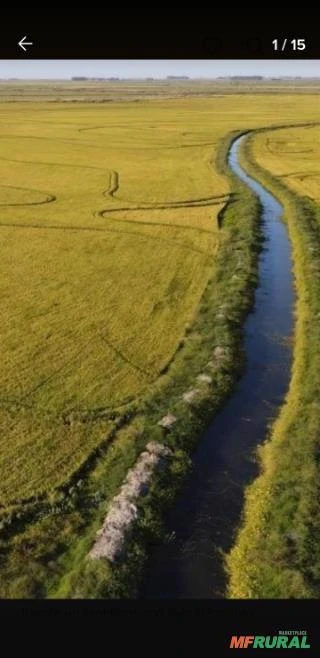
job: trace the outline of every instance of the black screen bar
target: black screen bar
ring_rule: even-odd
[[[224,22],[222,29],[218,22],[188,23],[156,22],[148,23],[98,20],[89,24],[63,21],[56,25],[49,21],[40,25],[29,20],[16,22],[2,28],[0,43],[0,59],[128,59],[295,59],[320,59],[320,40],[317,34],[316,26],[300,26],[299,28],[267,27],[260,23],[241,26]]]

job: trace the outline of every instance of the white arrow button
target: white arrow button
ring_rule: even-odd
[[[24,40],[28,37],[24,36],[18,43],[19,46],[25,51],[28,49],[24,46],[32,46],[33,44],[32,42],[28,42]]]

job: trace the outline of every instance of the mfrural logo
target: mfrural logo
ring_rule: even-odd
[[[255,635],[231,636],[230,648],[237,649],[249,649],[247,648],[256,649],[309,649],[310,645],[306,631],[279,631],[278,635],[272,636],[259,636]]]

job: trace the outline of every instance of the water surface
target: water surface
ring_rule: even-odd
[[[294,298],[291,249],[286,226],[281,220],[283,208],[270,192],[245,172],[238,162],[239,149],[246,136],[242,136],[234,141],[229,151],[228,162],[234,173],[258,195],[262,208],[262,225],[265,241],[259,260],[259,279],[253,311],[248,315],[244,328],[244,344],[247,362],[245,371],[235,391],[199,441],[198,447],[193,456],[193,469],[167,517],[167,529],[175,538],[168,543],[154,547],[140,594],[141,598],[223,598],[226,583],[221,552],[231,548],[242,510],[244,488],[257,474],[257,466],[253,457],[254,448],[266,438],[269,425],[283,401],[289,385],[292,353],[287,340],[292,334]]]

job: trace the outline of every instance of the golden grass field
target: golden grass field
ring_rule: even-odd
[[[227,97],[144,101],[137,103],[84,104],[17,103],[0,104],[0,232],[1,238],[0,287],[4,310],[0,330],[0,430],[0,502],[2,506],[53,490],[71,476],[100,442],[109,436],[116,420],[130,405],[146,398],[172,358],[195,316],[202,295],[215,266],[215,256],[222,241],[228,240],[228,231],[218,229],[217,218],[229,196],[228,180],[214,170],[219,141],[230,131],[274,124],[317,120],[319,109],[319,96],[236,95]],[[257,141],[275,163],[278,175],[290,175],[290,184],[310,187],[317,176],[316,156],[307,179],[294,173],[304,171],[309,159],[304,157],[296,130],[259,135]],[[319,128],[307,129],[309,147],[319,141]],[[277,151],[289,142],[289,152],[278,162]]]
[[[274,175],[278,177],[289,187],[300,195],[309,197],[316,202],[320,202],[320,125],[297,128],[280,129],[275,132],[265,132],[257,135],[254,144],[254,154],[259,163]]]
[[[173,120],[174,111],[168,115],[162,107],[149,118],[147,110],[126,105],[115,108],[73,108],[59,109],[31,107],[2,110],[0,127],[1,293],[6,302],[6,312],[1,328],[1,416],[2,438],[0,450],[1,503],[30,496],[61,483],[83,460],[111,426],[101,415],[111,412],[146,394],[174,353],[188,323],[192,318],[208,278],[217,244],[217,214],[226,200],[227,183],[211,169],[212,135],[187,116]],[[68,423],[69,415],[76,412],[76,419]]]

